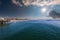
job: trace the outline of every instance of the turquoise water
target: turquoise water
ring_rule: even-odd
[[[4,26],[0,26],[0,40],[60,40],[60,24],[56,23],[59,22],[60,22],[60,21],[54,21],[50,20],[52,21],[48,21],[44,20],[46,21],[42,20],[44,21],[38,20],[31,20],[33,21],[29,21],[19,22],[13,22],[8,24]]]

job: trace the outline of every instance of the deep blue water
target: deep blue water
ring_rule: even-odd
[[[46,21],[42,20],[44,21],[38,20],[30,20],[32,21],[27,21],[19,22],[15,22],[9,23],[9,24],[4,26],[0,26],[0,40],[60,40],[60,23],[59,25],[60,21],[54,21],[50,20],[52,21],[48,21],[44,20]]]

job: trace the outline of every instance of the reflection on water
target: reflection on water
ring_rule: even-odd
[[[8,23],[6,24],[0,24],[0,27],[3,27],[11,25]]]

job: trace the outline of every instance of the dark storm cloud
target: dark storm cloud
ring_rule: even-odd
[[[60,18],[60,13],[57,13],[57,12],[53,10],[53,12],[52,10],[49,14],[50,17],[55,18]]]

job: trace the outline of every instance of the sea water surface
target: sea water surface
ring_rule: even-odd
[[[13,22],[9,23],[3,26],[0,26],[0,40],[60,40],[60,21],[56,20],[32,20],[28,21],[24,21],[20,22],[21,21]]]

